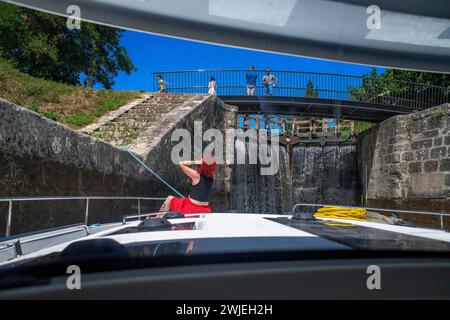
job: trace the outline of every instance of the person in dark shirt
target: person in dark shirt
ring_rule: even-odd
[[[213,158],[206,157],[202,157],[202,159],[198,161],[181,161],[179,164],[182,171],[186,175],[191,179],[191,190],[189,196],[182,198],[172,196],[168,196],[161,208],[160,211],[165,211],[178,212],[183,214],[196,213],[211,213],[211,208],[209,204],[209,200],[214,180],[214,177],[217,165]],[[190,167],[194,165],[198,165],[196,169]]]
[[[257,75],[254,71],[254,67],[253,65],[248,68],[249,71],[246,74],[246,81],[247,95],[249,96],[253,96],[255,92],[256,83],[257,79]]]

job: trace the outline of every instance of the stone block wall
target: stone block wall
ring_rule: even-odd
[[[194,151],[194,122],[199,120],[202,124],[202,134],[209,129],[216,129],[223,133],[224,141],[224,149],[225,149],[225,133],[227,129],[235,128],[237,121],[237,108],[226,104],[216,96],[200,96],[196,99],[190,102],[197,107],[189,109],[189,104],[182,109],[167,114],[164,120],[152,127],[131,145],[130,149],[142,156],[151,167],[155,168],[159,168],[159,173],[163,176],[166,181],[175,186],[184,194],[188,194],[190,187],[190,182],[181,171],[178,165],[173,163],[171,159],[171,152],[173,147],[178,144],[178,141],[171,141],[171,137],[174,130],[178,128],[183,128],[189,131],[191,137],[192,151]],[[212,202],[214,211],[229,211],[229,198],[231,190],[232,170],[233,165],[218,165],[213,190],[213,197]],[[203,150],[207,145],[211,142],[203,142]],[[192,159],[195,157],[192,152]]]
[[[393,117],[362,133],[358,139],[358,163],[360,179],[364,196],[368,200],[398,200],[414,202],[420,207],[420,201],[425,208],[430,205],[430,201],[440,202],[439,208],[445,208],[450,209],[450,103],[407,115]]]

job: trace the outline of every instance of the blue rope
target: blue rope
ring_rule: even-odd
[[[156,173],[140,159],[128,149],[124,148],[130,155],[146,169],[159,179],[162,182],[179,196],[181,197],[185,197],[183,195],[174,188]]]

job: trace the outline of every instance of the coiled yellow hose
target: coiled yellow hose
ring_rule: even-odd
[[[349,208],[342,207],[336,206],[324,206],[326,207],[319,208],[313,217],[320,218],[326,218],[341,219],[352,220],[365,221],[366,211],[365,209]]]

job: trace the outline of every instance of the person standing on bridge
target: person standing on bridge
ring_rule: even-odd
[[[254,66],[252,65],[247,69],[249,70],[246,74],[246,81],[247,95],[250,96],[254,96],[255,88],[256,87],[257,75],[254,71]]]
[[[191,190],[189,196],[183,198],[179,198],[172,196],[167,197],[160,210],[162,212],[167,211],[178,212],[183,214],[196,213],[211,213],[211,208],[209,205],[209,200],[213,184],[217,164],[214,158],[203,156],[201,160],[197,161],[181,161],[179,164],[183,173],[191,179]],[[191,168],[192,165],[197,165],[196,169]]]
[[[273,88],[278,84],[278,80],[271,72],[270,68],[268,68],[266,69],[266,73],[264,76],[262,80],[262,84],[266,89],[266,95],[271,96],[273,95]]]
[[[168,82],[164,81],[162,75],[157,75],[157,80],[159,87],[159,92],[162,93],[166,93],[166,88],[165,86],[170,84]]]
[[[210,81],[208,84],[208,94],[212,95],[216,95],[218,93],[216,92],[217,84],[216,80],[213,76],[212,78],[211,76]]]

